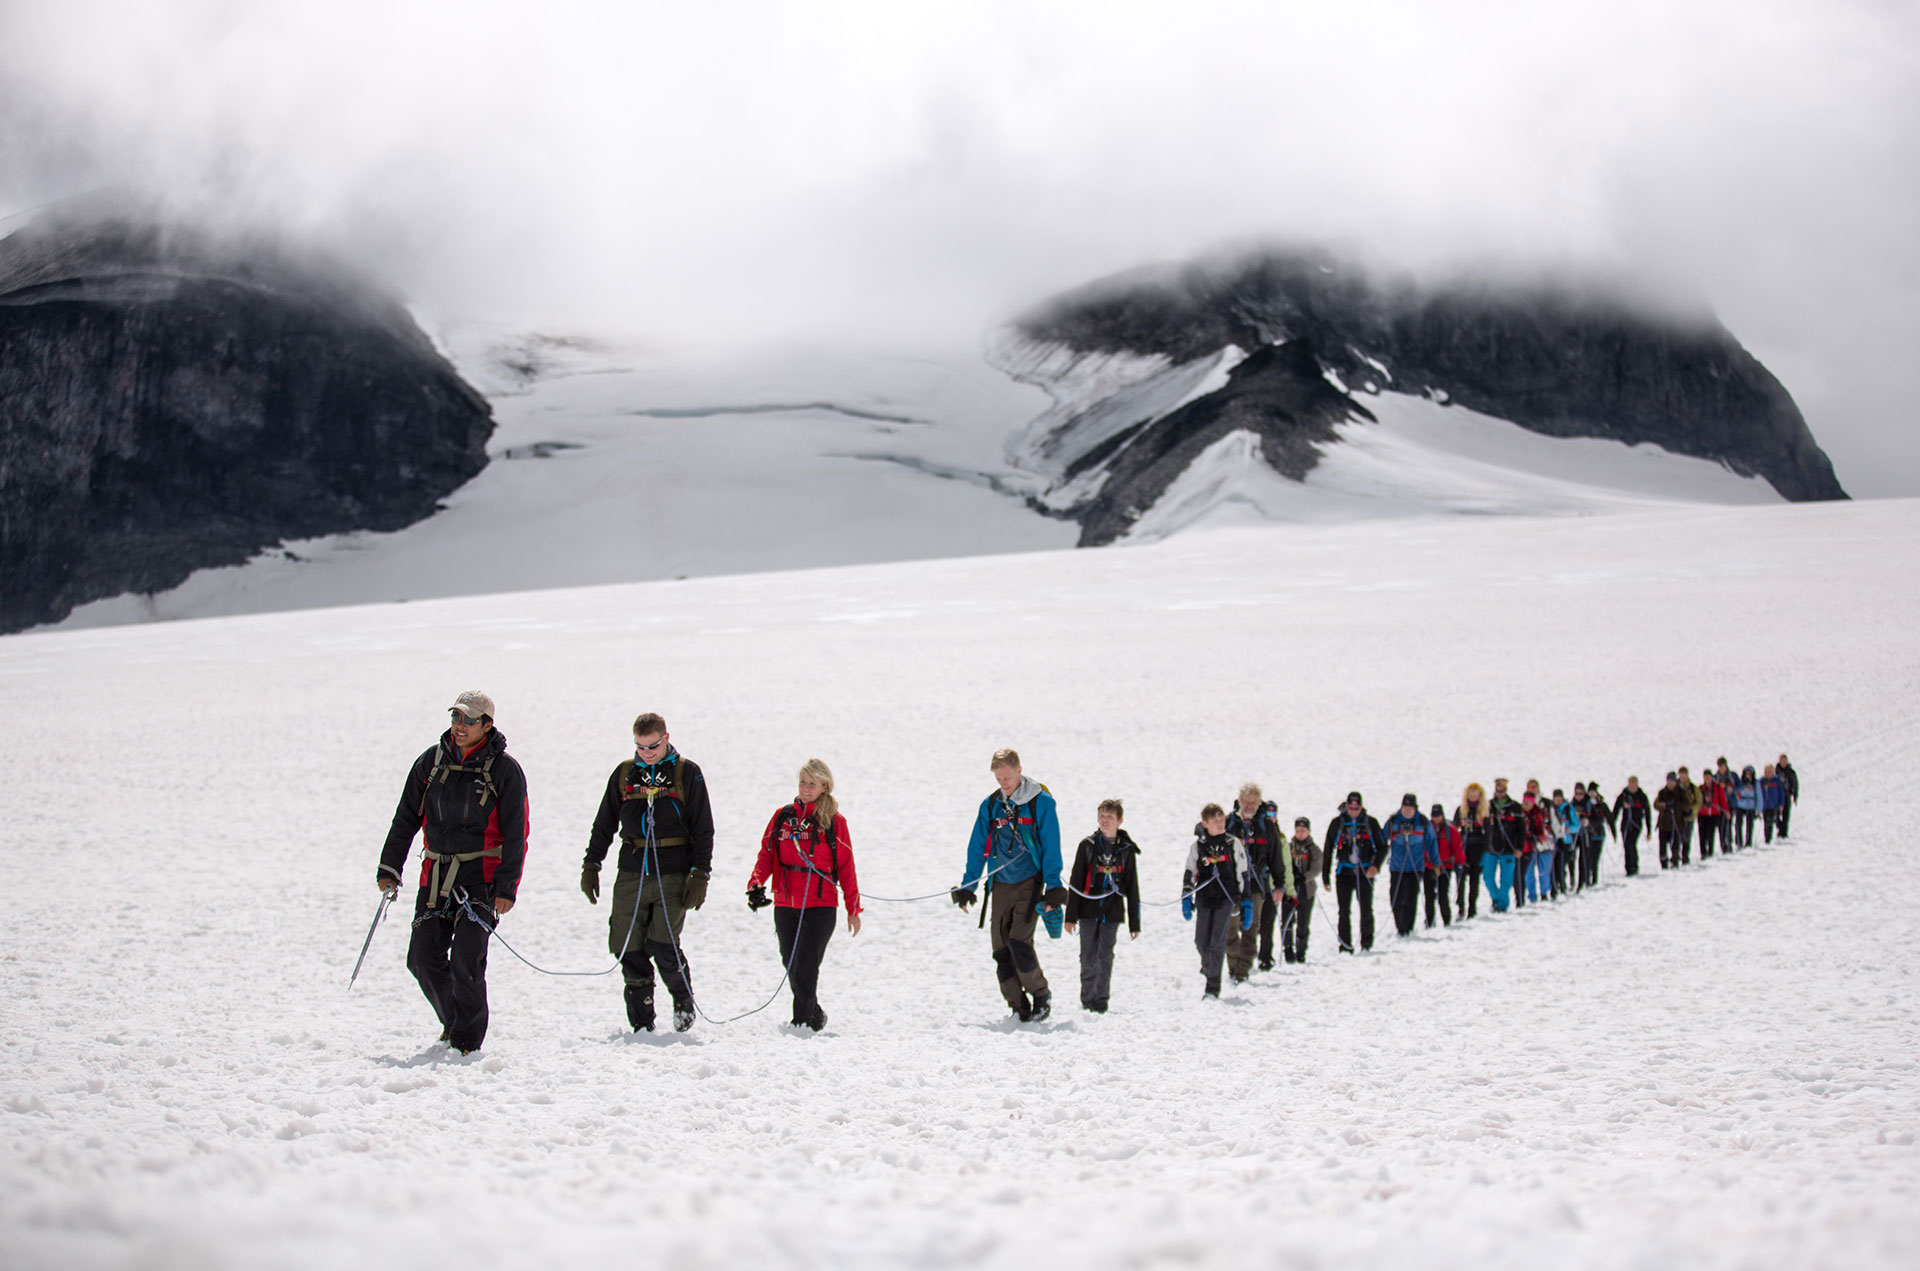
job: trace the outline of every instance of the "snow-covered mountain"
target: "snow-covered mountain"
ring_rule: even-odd
[[[1046,479],[1038,503],[1083,525],[1082,545],[1098,545],[1137,531],[1164,532],[1215,503],[1232,500],[1283,517],[1321,514],[1360,497],[1378,514],[1420,509],[1491,512],[1598,506],[1622,496],[1756,497],[1738,484],[1679,476],[1626,451],[1650,448],[1706,460],[1736,476],[1762,478],[1780,496],[1796,500],[1846,497],[1787,391],[1708,314],[1657,312],[1588,288],[1461,283],[1443,288],[1384,278],[1323,253],[1271,251],[1124,274],[1047,301],[995,337],[991,356],[1008,374],[1046,390],[1055,405],[1013,439],[1014,461]],[[1539,447],[1525,435],[1615,443],[1596,447]]]

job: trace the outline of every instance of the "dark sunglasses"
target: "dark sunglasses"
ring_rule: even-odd
[[[482,723],[485,717],[471,717],[457,710],[451,710],[451,722],[458,725],[473,726]]]
[[[662,737],[660,740],[653,743],[642,743],[636,740],[636,749],[642,751],[650,751],[659,749],[666,744],[666,738]]]

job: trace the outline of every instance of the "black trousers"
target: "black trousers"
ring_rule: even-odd
[[[1699,847],[1701,860],[1709,859],[1714,855],[1715,846],[1720,840],[1721,828],[1726,816],[1700,817],[1696,822],[1699,830]]]
[[[1676,832],[1676,863],[1682,865],[1692,864],[1692,856],[1694,821],[1691,817],[1678,821]]]
[[[1436,906],[1444,926],[1450,926],[1452,919],[1450,904],[1450,879],[1448,871],[1429,871],[1422,874],[1425,927],[1432,928],[1435,924]]]
[[[1765,842],[1771,843],[1780,813],[1777,809],[1770,809],[1763,812]]]
[[[793,1004],[792,1024],[819,1027],[815,1017],[819,1012],[817,993],[819,971],[827,945],[834,932],[837,911],[834,907],[822,905],[805,909],[781,906],[775,908],[774,921],[782,963],[787,966]]]
[[[1312,898],[1302,899],[1286,899],[1282,900],[1281,935],[1284,960],[1289,963],[1305,962],[1310,932],[1310,924],[1314,906]]]
[[[1641,829],[1637,823],[1627,822],[1622,824],[1621,835],[1624,871],[1627,876],[1636,876],[1639,869],[1638,845]]]
[[[1484,852],[1469,855],[1466,865],[1458,877],[1458,890],[1455,907],[1458,914],[1464,918],[1477,916],[1477,903],[1481,887],[1481,877],[1483,872]]]
[[[1753,833],[1757,814],[1753,811],[1739,810],[1732,813],[1733,819],[1733,840],[1736,847],[1749,847],[1753,845]]]
[[[1778,810],[1778,830],[1780,837],[1784,838],[1788,837],[1788,830],[1793,803],[1793,799],[1787,799]]]
[[[1371,950],[1374,936],[1373,894],[1375,881],[1360,868],[1339,868],[1334,872],[1339,913],[1338,920],[1339,945],[1342,951],[1350,952],[1354,949],[1350,911],[1357,897],[1359,913],[1360,948]]]
[[[1276,903],[1262,906],[1257,920],[1259,935],[1257,958],[1259,966],[1263,969],[1271,968],[1274,960],[1274,934],[1279,907]],[[1276,896],[1280,893],[1276,885]]]
[[[1390,908],[1397,934],[1404,937],[1411,934],[1415,927],[1422,890],[1421,873],[1413,871],[1389,871]]]
[[[488,1028],[489,1014],[485,976],[490,932],[458,909],[442,909],[428,914],[426,887],[418,890],[407,964],[446,1033],[448,1042],[457,1049],[472,1050],[481,1047]]]

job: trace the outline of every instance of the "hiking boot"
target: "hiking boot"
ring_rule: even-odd
[[[448,1042],[450,1039],[450,1029],[444,1026],[438,1038],[439,1042]]]
[[[1017,1003],[1013,1004],[1012,1008],[1020,1022],[1029,1022],[1033,1017],[1033,1006],[1024,992]]]
[[[624,995],[627,1015],[632,1031],[653,1031],[655,1023],[655,1014],[651,987],[626,986]]]
[[[823,1030],[827,1021],[827,1015],[823,1008],[816,1007],[806,1026],[817,1033]]]
[[[1269,971],[1274,969],[1274,961],[1269,958],[1265,959],[1261,959],[1258,963],[1258,969],[1262,971]]]
[[[673,1027],[675,1032],[682,1033],[689,1031],[695,1020],[695,1011],[693,1005],[690,1001],[686,1005],[676,1004],[673,1013]]]
[[[1051,996],[1049,992],[1040,992],[1033,995],[1030,1019],[1033,1023],[1044,1020],[1050,1016],[1051,1006]]]

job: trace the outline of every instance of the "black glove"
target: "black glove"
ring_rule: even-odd
[[[1066,905],[1069,893],[1065,887],[1057,886],[1046,890],[1043,899],[1044,904],[1051,908],[1061,908]]]
[[[751,911],[756,911],[773,903],[768,894],[764,885],[757,885],[747,890],[746,896],[748,906]]]
[[[685,908],[697,910],[702,906],[707,894],[709,879],[707,874],[695,871],[688,875],[683,891],[683,904]]]
[[[590,903],[596,904],[600,888],[599,883],[600,867],[598,863],[589,862],[583,865],[580,880],[580,889]]]
[[[970,907],[978,899],[974,889],[962,887],[955,887],[950,890],[950,897],[955,904],[964,910]]]

